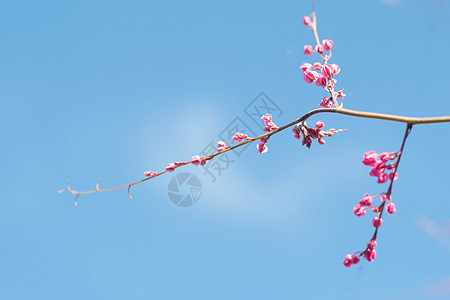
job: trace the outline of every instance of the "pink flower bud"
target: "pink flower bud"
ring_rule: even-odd
[[[147,177],[152,177],[156,175],[156,173],[151,171],[148,171],[144,172],[144,175]]]
[[[190,160],[190,162],[194,165],[199,165],[201,163],[201,159],[200,156],[196,155],[197,156],[193,156]]]
[[[301,68],[303,72],[312,67],[312,65],[308,63],[304,63],[299,67]]]
[[[265,144],[265,142],[259,142],[256,146],[258,150],[259,153],[262,154],[267,152],[268,151],[268,147]]]
[[[388,176],[387,174],[383,172],[379,172],[378,177],[377,183],[381,183],[380,184],[384,183],[388,180]]]
[[[341,98],[343,98],[347,95],[343,93],[343,90],[338,90],[340,91],[336,92],[336,97]]]
[[[233,135],[233,140],[237,142],[238,143],[242,143],[243,141],[248,139],[248,135],[244,134],[240,132],[236,132],[234,136]]]
[[[369,261],[373,261],[376,257],[376,250],[372,249],[367,249],[365,252],[365,258]]]
[[[389,173],[388,176],[389,180],[397,180],[398,178],[398,173],[393,173],[395,172],[393,171]],[[395,176],[393,175],[395,174]]]
[[[363,206],[359,205],[355,205],[353,209],[353,213],[357,216],[359,217],[360,216],[364,216],[366,213],[365,208]]]
[[[319,76],[318,72],[307,70],[303,72],[305,73],[304,74],[303,76],[304,80],[308,83],[311,83],[316,80]]]
[[[379,207],[373,207],[372,210],[372,212],[377,213],[381,212],[380,211]]]
[[[367,194],[364,194],[363,198],[359,201],[360,205],[367,206],[371,206],[373,199],[373,197],[366,193]]]
[[[352,255],[348,254],[345,256],[344,263],[343,261],[344,266],[349,267],[351,267],[353,264],[353,259]]]
[[[272,115],[270,114],[265,114],[267,115],[264,115],[260,118],[265,122],[263,123],[271,122],[272,120]]]
[[[380,196],[380,198],[382,202],[386,202],[387,200],[391,200],[391,197],[389,196],[386,195],[388,194],[384,194]]]
[[[396,212],[396,208],[394,204],[395,203],[391,203],[386,206],[386,211],[391,214],[394,214]]]
[[[324,143],[325,145],[325,140],[323,138],[319,138],[318,140],[319,144],[323,145]]]
[[[373,166],[376,162],[377,157],[377,153],[374,151],[364,152],[363,164],[369,166]]]
[[[331,64],[331,66],[333,70],[333,75],[340,73],[340,69],[339,65],[335,64]]]
[[[299,127],[298,126],[294,126],[292,132],[294,133],[294,137],[297,139],[300,139],[302,133]]]
[[[358,256],[354,255],[353,254],[352,259],[353,264],[356,264],[360,262],[360,258]]]
[[[333,44],[334,44],[332,40],[325,39],[321,42],[323,43],[323,47],[325,51],[330,51],[333,46]]]
[[[316,45],[315,47],[315,51],[321,54],[323,53],[323,46],[321,45]]]
[[[383,221],[382,219],[378,217],[374,217],[372,221],[372,225],[377,228],[378,227],[380,227],[381,226]]]
[[[319,102],[319,106],[327,108],[331,108],[333,105],[333,103],[331,97],[330,98],[324,97],[321,102],[320,104]]]
[[[309,16],[304,16],[303,19],[303,24],[307,26],[310,26],[312,24],[311,20]]]
[[[367,245],[367,249],[371,249],[372,250],[377,244],[378,243],[374,240],[371,240]]]
[[[218,141],[220,142],[217,142],[218,147],[217,150],[219,152],[225,150],[225,149],[229,148],[226,144],[226,143],[222,141]]]
[[[315,62],[312,67],[314,69],[318,71],[322,69],[322,65],[318,62]]]
[[[200,163],[201,165],[205,165],[206,164],[206,160],[204,159],[202,159]]]
[[[324,66],[323,64],[321,71],[323,75],[323,76],[331,78],[333,76],[334,72],[334,71],[331,65],[329,64],[325,64]]]
[[[310,45],[305,45],[304,48],[304,52],[302,52],[306,55],[307,55],[311,56],[313,53],[312,46]]]
[[[169,163],[166,168],[165,168],[167,172],[172,172],[174,171],[176,167],[174,163]]]
[[[319,86],[326,87],[327,85],[327,78],[324,76],[323,75],[319,75],[315,82],[316,85]]]
[[[324,126],[324,122],[322,121],[317,121],[315,127],[317,130],[322,130],[322,129]]]

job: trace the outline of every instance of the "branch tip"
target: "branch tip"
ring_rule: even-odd
[[[133,199],[130,193],[131,184],[130,186],[129,184],[128,189],[128,195],[130,199]]]
[[[100,191],[99,188],[99,184],[101,181],[101,179],[99,179],[96,185],[96,191]]]

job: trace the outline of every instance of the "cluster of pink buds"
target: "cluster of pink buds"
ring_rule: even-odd
[[[249,139],[248,135],[245,134],[240,132],[236,132],[233,137],[233,140],[238,143],[242,143],[244,140],[248,140]]]
[[[261,118],[264,122],[265,126],[264,131],[269,132],[279,129],[279,128],[276,124],[272,122],[272,115],[270,114],[266,114],[261,117]],[[261,137],[260,142],[258,142],[256,146],[260,154],[266,153],[268,150],[268,146],[267,148],[266,144],[269,139],[269,136],[266,137],[262,138]]]
[[[353,207],[353,213],[359,217],[365,215],[367,210],[370,210],[378,216],[373,217],[371,224],[375,227],[375,233],[371,240],[367,246],[366,250],[358,252],[352,255],[347,254],[343,262],[345,266],[349,267],[359,262],[358,256],[363,256],[369,261],[373,261],[376,256],[376,250],[374,250],[378,228],[382,225],[383,221],[381,217],[384,208],[387,213],[393,214],[397,211],[395,205],[392,201],[391,192],[391,186],[386,193],[383,193],[372,196],[366,193],[359,202],[360,203]],[[397,179],[396,170],[397,162],[387,164],[388,161],[399,157],[400,153],[386,152],[378,154],[374,151],[371,151],[364,153],[362,164],[373,167],[369,174],[372,176],[378,177],[378,183],[383,183],[390,179],[392,185],[393,180]],[[380,197],[381,203],[379,206],[372,206],[373,200],[378,197]],[[385,170],[392,170],[389,174],[385,174]]]
[[[144,175],[147,177],[153,177],[157,175],[157,173],[150,171],[146,171],[145,173],[144,171]]]
[[[227,149],[231,147],[229,146],[227,146],[225,142],[221,141],[220,141],[218,142],[217,143],[217,151],[220,152],[225,150]]]
[[[169,163],[165,169],[168,172],[173,172],[178,166],[186,164],[187,163],[179,162],[175,162],[173,163]]]
[[[387,152],[382,153],[378,154],[374,151],[364,152],[363,164],[373,167],[372,168],[368,175],[378,178],[377,183],[384,183],[389,180],[395,180],[399,177],[395,171],[396,162],[388,164],[386,163],[390,160],[393,160],[398,157],[399,153]],[[386,174],[386,170],[390,170],[392,171]]]
[[[343,263],[345,267],[350,267],[360,262],[360,256],[364,256],[364,258],[368,261],[373,261],[376,257],[376,251],[374,248],[377,244],[376,240],[371,240],[367,245],[367,247],[365,251],[361,252],[357,252],[353,254],[354,255],[348,254],[346,255]]]
[[[334,42],[329,39],[323,39],[321,45],[319,42],[314,48],[310,45],[305,45],[303,53],[310,56],[314,53],[319,53],[323,61],[323,64],[316,62],[312,65],[309,63],[303,63],[300,67],[303,72],[303,77],[306,82],[309,83],[315,82],[316,85],[323,88],[330,93],[331,97],[325,97],[319,104],[321,107],[330,108],[334,106],[338,107],[337,98],[344,98],[345,95],[342,90],[335,92],[335,86],[338,81],[332,77],[340,72],[340,67],[336,64],[329,64],[328,62],[332,56],[331,49],[333,48]],[[307,26],[312,29],[317,37],[317,29],[314,23],[308,15],[303,18],[303,23]],[[328,54],[324,54],[324,52],[329,52]]]
[[[197,155],[195,156],[193,156],[190,160],[190,162],[194,165],[204,165],[206,164],[206,160],[205,157],[201,157]]]
[[[379,214],[382,208],[385,207],[388,213],[393,214],[396,212],[396,207],[392,201],[392,197],[387,195],[386,193],[379,194],[374,196],[370,196],[367,192],[363,197],[358,204],[353,207],[353,212],[356,216],[360,217],[365,215],[367,210],[371,210],[374,214],[375,213]],[[372,221],[373,227],[379,227],[383,222],[381,218],[375,217]],[[380,196],[381,204],[378,206],[372,206],[373,200]],[[389,199],[389,204],[385,205],[385,204]]]
[[[336,133],[343,130],[336,130],[332,128],[327,131],[323,131],[324,123],[319,120],[313,128],[308,128],[305,122],[299,124],[294,126],[293,130],[295,138],[299,139],[303,133],[302,145],[306,145],[310,149],[312,142],[312,140],[316,138],[321,145],[325,144],[324,136],[332,136]]]

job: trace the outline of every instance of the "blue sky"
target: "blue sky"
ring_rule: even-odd
[[[269,139],[269,152],[260,156],[253,144],[238,156],[230,153],[232,161],[214,182],[200,167],[188,166],[132,188],[132,201],[124,190],[82,196],[75,207],[71,193],[56,194],[70,178],[73,189],[94,189],[99,177],[103,188],[124,184],[142,178],[145,170],[161,171],[170,162],[190,159],[218,137],[237,118],[257,133],[261,131],[244,110],[263,91],[279,109],[273,121],[280,126],[315,108],[325,92],[303,81],[298,65],[318,59],[302,55],[303,45],[314,43],[312,32],[301,24],[302,17],[310,13],[310,1],[165,1],[11,1],[0,4],[0,104],[1,161],[0,220],[0,299],[444,299],[450,297],[450,205],[447,187],[450,124],[416,126],[409,137],[392,194],[398,213],[385,217],[379,234],[376,261],[347,269],[341,264],[345,255],[362,249],[373,233],[369,215],[356,219],[351,210],[364,193],[383,193],[388,186],[378,185],[361,162],[364,151],[398,151],[404,131],[402,124],[325,114],[312,118],[310,124],[323,119],[326,128],[345,128],[350,131],[333,136],[322,146],[315,143],[309,151],[288,130]],[[337,85],[346,92],[345,108],[413,116],[449,115],[448,89],[450,77],[447,53],[450,46],[449,2],[445,1],[383,1],[316,1],[320,37],[334,39],[333,62],[342,66]],[[178,208],[169,200],[167,188],[172,177],[185,171],[200,179],[203,191],[196,205]]]

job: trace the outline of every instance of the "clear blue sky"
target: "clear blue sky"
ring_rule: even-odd
[[[387,185],[378,185],[361,162],[364,151],[398,151],[404,131],[402,124],[332,115],[311,118],[310,124],[323,119],[326,128],[346,128],[350,131],[329,138],[323,147],[315,143],[309,151],[288,130],[269,139],[267,154],[259,155],[253,144],[231,162],[214,183],[199,167],[189,166],[135,187],[130,201],[125,190],[82,196],[74,207],[72,194],[56,194],[70,178],[73,189],[92,189],[101,177],[101,187],[110,187],[141,179],[145,170],[159,171],[174,160],[186,160],[199,153],[237,118],[257,133],[262,132],[244,110],[260,92],[265,92],[283,112],[273,117],[276,124],[283,125],[315,107],[325,94],[318,88],[303,81],[299,65],[316,59],[302,55],[303,45],[313,43],[313,33],[301,24],[302,17],[310,13],[310,1],[4,1],[0,6],[0,133],[2,137],[0,179],[0,299],[419,299],[450,298],[450,200],[448,194],[449,124],[413,127],[392,193],[399,212],[385,217],[379,234],[377,260],[348,269],[341,265],[345,254],[363,249],[373,232],[369,216],[355,218],[351,209],[365,193],[385,192]],[[316,5],[320,37],[334,39],[333,62],[341,66],[337,87],[345,89],[345,108],[414,116],[449,115],[450,64],[447,57],[450,46],[449,2],[445,1],[318,1]],[[185,208],[175,206],[168,198],[167,187],[175,173],[193,173],[202,183],[202,196],[195,205]]]

